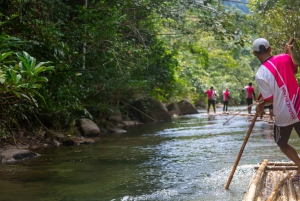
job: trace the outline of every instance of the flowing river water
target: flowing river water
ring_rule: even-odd
[[[252,116],[236,116],[227,123],[223,125],[233,115],[206,115],[204,110],[199,110],[200,114],[175,117],[170,122],[152,123],[127,128],[127,133],[119,134],[104,134],[93,144],[70,147],[62,147],[42,151],[40,157],[16,163],[0,164],[0,201],[161,201],[237,201],[242,200],[254,171],[252,167],[265,159],[272,161],[289,161],[280,151],[274,142],[272,133],[273,125],[268,123],[256,122],[228,190],[224,188],[251,122]],[[300,144],[297,135],[293,133],[290,141],[299,152]],[[217,112],[222,111],[218,107]]]

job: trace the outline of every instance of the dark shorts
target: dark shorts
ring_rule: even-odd
[[[273,105],[271,104],[272,105],[264,106],[264,109],[273,109]]]
[[[223,101],[224,105],[228,105],[228,101]]]
[[[247,98],[247,104],[248,106],[253,104],[253,98]]]
[[[210,107],[210,105],[214,105],[212,106],[215,107],[215,100],[208,100],[208,107]]]
[[[295,129],[299,137],[300,137],[300,122],[298,122],[291,125],[284,127],[279,127],[275,125],[274,126],[274,139],[276,143],[280,146],[285,145],[287,144],[291,134],[293,128]]]

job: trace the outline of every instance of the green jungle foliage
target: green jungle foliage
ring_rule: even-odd
[[[278,54],[283,52],[285,44],[288,42],[291,37],[294,37],[296,42],[293,43],[293,47],[294,51],[293,55],[299,67],[300,59],[300,52],[298,39],[300,35],[300,26],[299,15],[300,1],[285,0],[287,1],[277,0],[265,0],[261,1],[255,0],[249,0],[250,11],[254,13],[251,16],[254,25],[253,28],[254,32],[260,37],[264,37],[268,39],[272,48],[272,54]],[[300,81],[299,72],[296,76],[299,82]]]
[[[292,1],[266,1],[250,0],[249,6],[254,15],[247,14],[237,9],[228,7],[216,0],[193,1],[189,0],[122,0],[116,1],[98,0],[0,0],[0,67],[0,96],[1,111],[0,134],[3,138],[16,129],[34,133],[38,128],[67,130],[74,118],[87,117],[92,119],[99,125],[104,125],[108,116],[117,108],[126,116],[126,106],[139,98],[154,97],[167,104],[185,98],[200,106],[204,106],[206,99],[205,91],[213,85],[218,91],[218,101],[222,101],[222,91],[228,87],[235,102],[243,104],[245,100],[242,88],[250,81],[254,82],[254,76],[259,63],[251,53],[251,43],[253,38],[266,36],[274,46],[274,52],[280,51],[291,36],[297,37],[298,21],[297,11],[299,3]],[[294,51],[298,50],[297,43]]]

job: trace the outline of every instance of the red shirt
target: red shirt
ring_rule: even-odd
[[[227,91],[223,91],[223,101],[228,101],[230,94],[231,93]]]
[[[208,96],[208,100],[214,100],[215,94],[214,90],[210,90],[210,89],[206,91],[206,93]]]
[[[247,86],[243,89],[246,91],[246,98],[253,98],[253,96],[254,88],[251,86]]]

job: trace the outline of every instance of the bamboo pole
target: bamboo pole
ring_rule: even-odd
[[[292,45],[295,39],[294,37],[291,37],[288,42],[289,45]],[[285,53],[287,53],[287,49],[285,47],[284,52]]]
[[[273,189],[275,188],[278,183],[278,176],[277,171],[272,171],[273,175],[272,173],[272,180],[270,192],[267,196],[268,198],[272,193]],[[275,201],[276,201],[276,198],[278,197],[274,196],[276,197],[272,200]]]
[[[284,171],[285,170],[297,170],[298,168],[298,166],[267,166],[266,169],[267,170],[277,171],[278,170]],[[254,168],[255,170],[259,168],[259,166],[254,166]]]
[[[299,190],[300,186],[298,182],[296,183],[294,183],[294,187],[297,199],[297,201],[299,201],[300,199],[300,188]]]
[[[225,122],[222,124],[224,125],[228,122],[233,118],[238,115],[243,111],[247,109],[248,109],[248,108],[253,106],[253,104],[250,105],[245,108],[241,110],[240,109],[240,113],[239,111],[238,113],[234,115]]]
[[[272,173],[273,175],[272,171],[266,171],[268,172],[267,176],[266,187],[265,192],[265,196],[264,200],[266,200],[268,195],[270,195],[272,190],[271,186],[272,184]]]
[[[266,158],[260,167],[253,176],[249,184],[248,191],[244,197],[243,201],[252,201],[254,200],[259,182],[261,182],[261,179],[265,171],[265,168],[268,162],[268,161]]]
[[[263,195],[266,185],[267,175],[267,171],[263,176],[261,180],[258,196],[256,200],[257,201],[263,201],[266,199],[263,199]]]
[[[277,185],[279,182],[278,172],[277,171],[273,171],[274,174],[271,176],[273,176],[272,189],[274,189]]]
[[[278,171],[275,171],[273,176],[274,178],[274,182],[272,186],[272,190],[273,192],[273,188],[274,190],[279,183],[280,181],[280,175]],[[274,201],[277,201],[278,197],[279,197],[278,194],[277,192],[274,198]]]
[[[263,197],[262,199],[263,195],[263,189],[264,188],[260,189],[258,196],[256,200],[257,201],[263,201]]]
[[[281,201],[288,201],[287,192],[287,182],[285,182],[282,187],[281,192]],[[281,170],[280,175],[281,181],[284,177],[284,174]]]
[[[289,178],[288,181],[288,195],[289,201],[297,201],[296,196],[295,190],[293,185],[292,178]]]
[[[245,137],[244,141],[240,149],[239,153],[233,166],[232,170],[225,186],[225,190],[227,190],[229,187],[230,183],[232,179],[237,166],[242,155],[244,149],[249,138],[253,128],[256,120],[258,116],[258,115],[256,112],[252,120],[252,122]]]
[[[268,162],[268,166],[295,166],[295,163],[293,162]],[[263,162],[261,162],[257,164],[259,164],[259,165]]]
[[[281,188],[284,184],[288,178],[289,178],[292,173],[291,172],[287,174],[278,184],[274,187],[272,192],[270,196],[268,197],[267,201],[273,201],[276,196]]]

